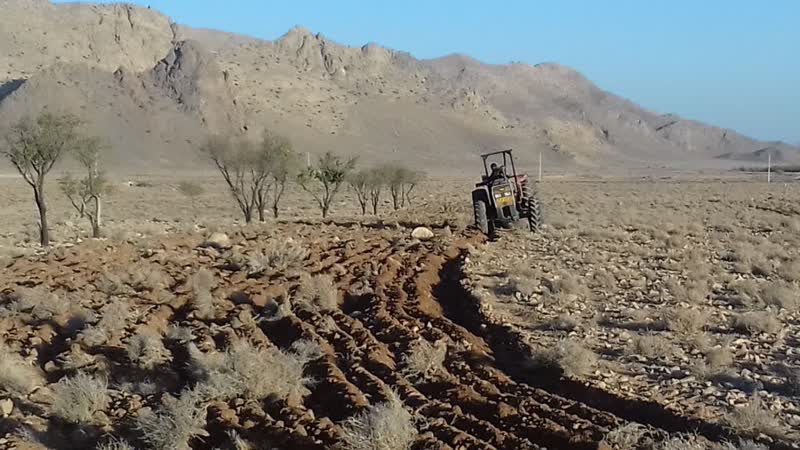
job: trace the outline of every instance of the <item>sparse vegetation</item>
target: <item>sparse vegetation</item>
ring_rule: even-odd
[[[151,370],[169,361],[171,356],[169,351],[165,347],[160,337],[147,334],[137,334],[130,338],[126,348],[129,359],[133,362],[140,368],[146,370]]]
[[[214,280],[213,275],[208,269],[200,269],[192,278],[192,291],[193,293],[192,304],[195,316],[201,319],[210,319],[214,317],[215,313],[214,299],[211,290],[214,285]]]
[[[687,336],[692,335],[700,331],[706,326],[709,314],[706,311],[688,308],[671,308],[664,311],[662,315],[662,321],[668,330]]]
[[[567,339],[561,341],[552,349],[546,349],[535,352],[531,357],[531,363],[533,367],[553,369],[557,369],[563,372],[567,376],[579,378],[589,373],[597,365],[597,357],[595,353],[585,347],[577,341]]]
[[[627,350],[629,354],[641,356],[650,359],[664,358],[673,354],[674,348],[671,342],[667,339],[661,336],[655,335],[640,335],[634,337]]]
[[[17,354],[8,349],[4,344],[0,343],[0,392],[13,395],[24,396],[31,392],[31,391],[45,382],[42,373],[35,367],[27,362]]]
[[[304,276],[300,285],[294,295],[294,304],[314,312],[322,313],[334,311],[338,308],[338,293],[332,278],[328,275]]]
[[[301,270],[304,262],[309,255],[309,251],[305,247],[290,240],[284,241],[273,241],[266,249],[262,255],[251,258],[248,262],[248,269],[250,274],[254,276],[284,274]]]
[[[389,391],[387,402],[372,405],[368,410],[346,420],[342,425],[342,443],[341,450],[406,450],[410,448],[418,433],[414,425],[412,416],[406,409],[396,393]]]
[[[191,450],[191,440],[197,437],[205,437],[210,436],[205,429],[206,423],[206,406],[203,398],[197,391],[187,390],[182,392],[178,398],[167,396],[164,401],[162,406],[158,411],[140,415],[135,422],[136,429],[140,432],[142,441],[150,448],[157,450]]]
[[[736,331],[747,334],[756,334],[765,333],[774,334],[781,330],[782,326],[781,322],[777,319],[773,313],[766,311],[755,311],[734,315],[730,326]]]
[[[196,215],[197,214],[196,205],[196,201],[198,197],[202,196],[205,192],[205,188],[200,184],[196,182],[187,180],[182,180],[178,185],[178,191],[190,200],[193,213]]]

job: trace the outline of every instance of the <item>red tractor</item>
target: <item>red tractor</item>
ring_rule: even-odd
[[[481,181],[472,192],[475,222],[476,227],[486,235],[493,236],[497,227],[510,228],[516,221],[527,220],[531,232],[538,232],[542,225],[542,210],[539,202],[529,184],[528,176],[523,174],[517,174],[511,149],[481,155],[484,167],[484,174]],[[506,171],[510,162],[511,174]],[[498,160],[487,165],[489,159]],[[498,163],[502,155],[502,166]]]

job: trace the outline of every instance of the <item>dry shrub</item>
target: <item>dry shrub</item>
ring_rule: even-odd
[[[543,326],[548,329],[556,331],[571,331],[577,328],[580,322],[575,318],[567,314],[560,314],[559,316],[544,323]]]
[[[705,301],[709,291],[707,283],[699,281],[691,281],[684,284],[679,284],[676,280],[672,279],[667,282],[667,287],[676,301],[683,303],[699,304]]]
[[[793,282],[800,281],[800,258],[795,258],[784,262],[779,266],[777,271],[779,276],[788,282]]]
[[[83,373],[79,373],[75,376],[62,378],[53,388],[53,396],[52,413],[70,423],[80,424],[94,422],[96,414],[104,410],[110,402],[107,383],[105,380],[92,377]]]
[[[753,312],[744,313],[734,315],[732,319],[731,326],[733,329],[739,332],[753,335],[762,333],[773,334],[778,332],[783,328],[782,324],[774,314],[768,311],[755,311]]]
[[[39,369],[28,363],[18,354],[8,349],[4,343],[0,343],[0,391],[12,395],[24,396],[28,394],[36,388],[44,384],[44,379],[43,375]]]
[[[108,441],[102,443],[97,446],[95,450],[135,450],[134,447],[129,444],[125,441],[114,438]]]
[[[571,340],[563,340],[557,344],[555,348],[536,351],[531,355],[530,364],[536,368],[556,369],[560,370],[567,376],[579,378],[586,375],[593,370],[597,363],[598,359],[595,353],[588,349],[578,342]]]
[[[260,400],[272,395],[283,398],[308,394],[307,386],[313,383],[312,379],[304,375],[304,366],[309,360],[308,352],[302,351],[288,353],[274,347],[263,349],[255,348],[248,342],[243,341],[235,344],[224,353],[204,354],[191,345],[190,352],[192,369],[201,383],[201,389],[209,398],[220,399],[230,399],[238,397],[254,400]]]
[[[305,276],[301,278],[301,282],[294,294],[294,304],[309,311],[320,313],[331,312],[338,309],[338,291],[331,276],[327,275],[317,275],[315,276]]]
[[[754,435],[763,434],[771,436],[781,435],[779,422],[774,414],[764,406],[760,397],[756,396],[743,406],[735,408],[724,417],[724,421],[728,426],[739,434],[748,435]]]
[[[766,445],[759,444],[751,440],[741,440],[738,444],[734,444],[729,442],[722,444],[721,450],[770,450]]]
[[[171,355],[164,345],[160,336],[156,336],[148,334],[138,334],[130,338],[126,348],[129,359],[133,362],[140,368],[146,370],[150,370],[164,364],[170,360]]]
[[[665,327],[669,330],[686,336],[695,334],[703,329],[706,324],[709,317],[708,312],[689,308],[679,308],[670,308],[662,312],[661,319]]]
[[[386,402],[371,406],[368,410],[346,420],[342,425],[341,444],[338,448],[342,450],[405,450],[410,449],[418,433],[413,423],[413,417],[406,409],[396,393],[390,390]]]
[[[626,424],[611,431],[603,438],[602,443],[616,450],[635,450],[640,448],[640,443],[645,436],[647,430],[642,426],[632,422]]]
[[[707,446],[697,436],[691,435],[681,435],[672,437],[661,443],[655,448],[658,450],[707,450]]]
[[[94,325],[84,330],[80,333],[80,337],[83,342],[90,346],[96,346],[101,345],[121,334],[127,325],[127,321],[133,314],[127,302],[121,299],[116,299],[103,307],[100,313],[101,317],[99,321]]]
[[[671,342],[667,339],[661,336],[655,335],[643,335],[635,337],[627,348],[628,354],[642,356],[648,359],[664,358],[670,356],[674,353],[674,348]]]
[[[210,434],[205,430],[206,420],[206,409],[203,398],[197,391],[188,390],[181,393],[179,397],[166,396],[162,406],[158,411],[140,415],[136,420],[135,427],[148,447],[157,450],[191,450],[190,441],[196,437],[206,437]]]
[[[774,306],[785,309],[789,311],[796,311],[800,305],[800,299],[797,288],[791,284],[780,282],[770,282],[763,287],[761,294],[761,299],[768,305]]]
[[[203,319],[213,319],[216,313],[213,296],[211,292],[215,284],[213,274],[206,269],[202,268],[192,277],[192,289],[193,293],[192,302],[192,307],[196,318]]]
[[[445,341],[441,340],[433,344],[424,339],[419,339],[413,343],[407,354],[404,357],[405,372],[411,376],[420,379],[435,377],[447,373],[444,363],[446,358],[447,350],[447,346]]]
[[[762,290],[760,285],[757,281],[750,279],[743,280],[738,280],[730,284],[730,288],[738,297],[736,303],[746,306],[754,306],[759,304],[761,292]]]
[[[712,349],[706,352],[705,357],[706,363],[711,370],[720,370],[729,367],[734,361],[733,355],[728,345],[724,345]]]
[[[587,295],[588,289],[580,281],[576,276],[570,273],[561,273],[561,274],[546,280],[545,283],[547,290],[546,298],[557,304],[562,304],[571,297],[576,296]]]
[[[287,275],[302,269],[304,262],[308,257],[310,253],[305,247],[290,240],[274,240],[265,250],[263,254],[249,259],[247,265],[249,273],[254,276],[266,275],[270,276],[282,274]]]
[[[168,284],[168,277],[159,267],[149,264],[141,264],[130,268],[123,281],[131,287],[134,291],[139,292],[147,291],[152,292]]]

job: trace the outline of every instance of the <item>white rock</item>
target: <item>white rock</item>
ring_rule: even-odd
[[[14,404],[12,400],[10,399],[5,399],[0,401],[0,412],[2,413],[3,417],[7,417],[13,412]]]
[[[419,227],[415,229],[411,233],[412,238],[418,239],[423,241],[432,239],[434,237],[434,233],[428,228],[424,227]]]
[[[206,240],[206,245],[215,247],[220,248],[227,248],[231,247],[229,238],[225,233],[215,232]]]

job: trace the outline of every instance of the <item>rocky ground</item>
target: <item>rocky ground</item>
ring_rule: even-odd
[[[322,222],[298,207],[299,193],[290,195],[286,220],[243,226],[223,218],[212,228],[207,225],[227,211],[222,194],[206,194],[196,221],[185,219],[191,209],[158,180],[141,189],[162,189],[159,204],[149,190],[129,213],[109,212],[113,220],[134,228],[155,223],[158,233],[131,233],[100,240],[69,241],[63,220],[57,227],[58,243],[51,251],[6,255],[7,268],[0,273],[0,448],[109,448],[576,449],[722,449],[792,448],[797,437],[796,274],[796,187],[740,182],[552,182],[541,186],[549,226],[541,236],[510,229],[491,242],[467,228],[469,205],[438,200],[447,183],[429,183],[409,209],[361,219],[343,195],[335,220]],[[151,221],[156,217],[176,216],[176,221]],[[423,224],[433,233],[413,232]]]

